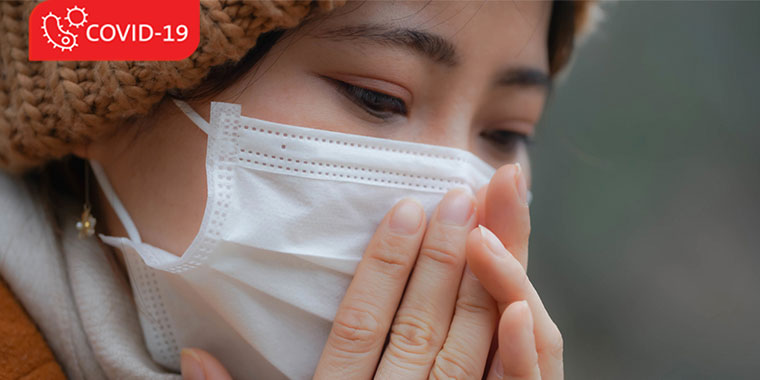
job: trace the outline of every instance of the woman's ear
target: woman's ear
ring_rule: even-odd
[[[86,160],[91,158],[90,155],[89,149],[90,145],[88,142],[87,144],[83,144],[75,146],[72,150],[72,154],[79,158],[84,159]]]
[[[112,134],[101,136],[97,140],[84,142],[76,145],[71,149],[71,154],[79,158],[86,160],[96,160],[105,166],[115,158],[118,154],[123,152],[129,145],[128,144],[134,142],[134,132],[139,128],[133,128],[130,124],[123,127],[119,126]]]

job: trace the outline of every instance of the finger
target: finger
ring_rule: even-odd
[[[484,225],[494,232],[509,251],[514,255],[524,268],[527,268],[528,258],[528,246],[530,231],[530,218],[527,200],[527,185],[520,164],[506,165],[499,168],[490,181],[485,199],[484,216]]]
[[[444,343],[452,317],[465,262],[465,245],[468,233],[476,226],[475,200],[469,192],[463,189],[454,189],[445,195],[435,211],[427,228],[418,257],[402,301],[392,325],[389,342],[383,354],[377,370],[377,377],[394,379],[426,377],[438,352]]]
[[[514,257],[487,228],[481,226],[468,235],[467,248],[467,262],[484,287],[495,299],[500,311],[513,302],[520,300],[526,300],[531,310],[534,323],[534,331],[541,372],[544,377],[550,379],[562,379],[562,357],[563,343],[561,334],[555,323],[551,319],[535,289],[530,282],[524,269]]]
[[[183,349],[181,352],[181,372],[183,380],[231,380],[232,378],[220,362],[208,353],[199,349]]]
[[[486,225],[485,217],[486,217],[485,213],[486,207],[486,197],[488,189],[488,185],[487,185],[480,188],[476,193],[476,207],[478,214],[478,224],[482,225]]]
[[[406,199],[401,201],[386,215],[369,244],[335,316],[333,324],[315,374],[315,379],[354,378],[371,378],[375,370],[389,329],[420,247],[425,228],[425,216],[421,205],[414,200]]]
[[[526,301],[519,301],[511,304],[506,308],[500,320],[498,333],[499,347],[497,357],[487,379],[522,380],[534,380],[541,379],[541,374],[538,364],[538,356],[536,349],[531,312]]]
[[[495,301],[485,290],[474,275],[469,269],[465,269],[456,303],[453,319],[443,347],[435,359],[429,378],[434,379],[481,379],[485,368],[491,346],[492,338],[498,322],[498,313]]]

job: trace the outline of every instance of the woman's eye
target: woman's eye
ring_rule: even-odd
[[[480,136],[491,142],[498,150],[506,152],[514,152],[518,144],[523,143],[530,143],[528,136],[524,134],[509,130],[489,130],[481,132]]]
[[[408,112],[405,102],[399,98],[375,91],[352,85],[342,81],[331,79],[341,93],[350,100],[364,109],[368,113],[373,116],[383,119],[387,119],[395,115],[407,116]]]

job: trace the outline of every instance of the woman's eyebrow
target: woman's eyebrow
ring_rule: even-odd
[[[409,49],[430,59],[437,63],[449,66],[457,66],[460,60],[455,47],[451,42],[440,36],[423,30],[404,28],[396,28],[378,24],[357,24],[344,26],[315,33],[316,37],[326,38],[336,40],[359,39]]]
[[[364,40],[376,43],[404,48],[426,57],[437,63],[452,67],[458,65],[461,60],[453,43],[441,36],[424,30],[405,28],[397,28],[379,24],[357,24],[338,27],[314,33],[314,37],[325,38],[339,41],[350,40]],[[551,77],[543,70],[530,67],[515,67],[505,69],[495,77],[494,83],[498,86],[533,87],[547,91],[551,91],[552,83]]]
[[[549,92],[552,90],[553,84],[551,76],[543,70],[530,67],[515,67],[505,69],[498,74],[495,78],[494,83],[498,86],[531,87],[540,89]]]

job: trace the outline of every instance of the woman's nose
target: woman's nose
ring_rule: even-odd
[[[426,128],[420,138],[421,142],[429,144],[443,146],[465,150],[471,150],[473,137],[470,124],[461,123],[437,123],[434,128]]]

